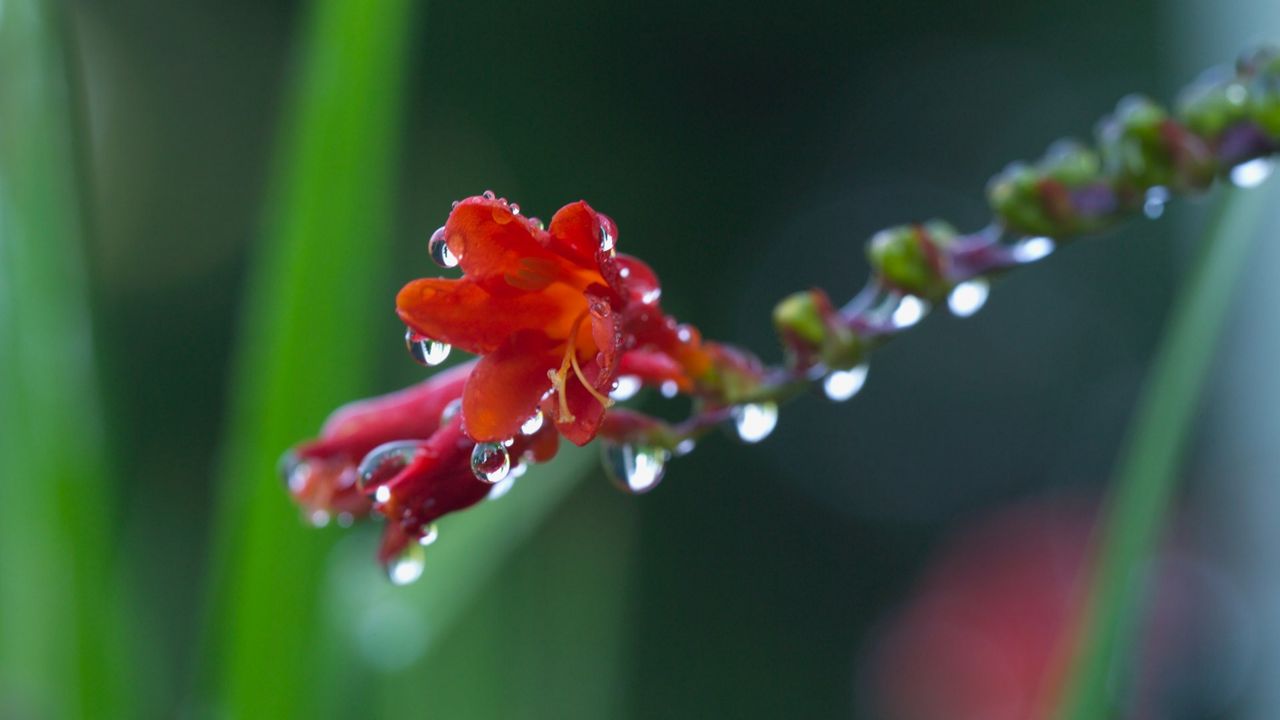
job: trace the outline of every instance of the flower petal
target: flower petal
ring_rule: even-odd
[[[593,267],[597,266],[597,256],[605,240],[601,234],[607,234],[610,249],[616,243],[617,233],[616,225],[608,217],[596,212],[583,200],[564,206],[554,215],[548,229],[551,237],[549,246],[558,253],[582,266]]]
[[[547,371],[556,369],[561,361],[562,346],[538,331],[524,330],[514,334],[497,348],[482,358],[468,381],[464,391],[462,413],[467,434],[478,442],[500,441],[517,435],[523,422],[533,415],[542,397],[551,386]]]
[[[560,318],[566,311],[563,299],[553,291],[495,295],[468,279],[458,280],[427,278],[413,281],[406,285],[397,296],[397,311],[401,319],[413,330],[433,339],[453,345],[472,353],[485,354],[494,351],[513,334],[521,330],[546,328],[565,321]]]
[[[528,218],[512,213],[505,201],[480,197],[473,197],[462,201],[452,211],[445,226],[445,238],[450,250],[459,258],[459,264],[466,277],[495,293],[514,292],[522,289],[518,284],[506,282],[505,276],[517,277],[532,262],[540,273],[549,275],[547,282],[573,271],[557,254],[548,249],[546,233],[538,229]]]

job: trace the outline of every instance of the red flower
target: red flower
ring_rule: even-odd
[[[677,373],[680,387],[687,390],[707,364],[695,332],[682,331],[656,307],[660,291],[655,275],[642,261],[614,252],[618,230],[612,220],[580,201],[559,210],[545,231],[540,222],[519,215],[507,202],[488,194],[458,202],[443,229],[444,239],[465,274],[460,280],[427,278],[410,282],[397,296],[397,313],[414,332],[483,356],[463,391],[462,414],[465,433],[475,441],[492,442],[515,437],[522,423],[541,409],[561,434],[583,446],[595,436],[611,400],[607,396],[618,378],[622,352],[636,348],[663,354],[684,373],[663,372],[666,377]]]

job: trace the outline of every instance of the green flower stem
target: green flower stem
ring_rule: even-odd
[[[1217,346],[1217,339],[1232,300],[1237,279],[1245,265],[1262,211],[1275,197],[1275,192],[1234,193],[1227,198],[1201,245],[1202,255],[1178,300],[1140,402],[1105,511],[1090,589],[1055,717],[1061,720],[1085,720],[1114,716],[1112,690],[1131,664],[1130,647],[1144,594],[1145,566],[1159,537],[1179,473],[1184,448],[1199,406],[1201,391]]]

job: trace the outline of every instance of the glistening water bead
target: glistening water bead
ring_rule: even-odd
[[[642,387],[642,383],[638,377],[629,375],[618,376],[615,387],[609,394],[610,398],[619,402],[623,402],[630,399],[636,395]]]
[[[485,442],[476,444],[473,448],[471,458],[471,468],[476,478],[488,484],[495,484],[506,478],[510,470],[510,455],[504,443]]]
[[[1239,188],[1251,188],[1256,187],[1269,178],[1274,170],[1275,164],[1273,160],[1263,157],[1245,162],[1232,168],[1229,174],[1230,181]]]
[[[358,486],[367,493],[370,487],[389,480],[410,464],[417,456],[421,443],[413,440],[400,440],[385,443],[376,447],[362,459],[357,469]]]
[[[409,542],[400,552],[387,563],[386,570],[388,578],[394,585],[401,586],[411,584],[420,578],[424,571],[426,554],[424,546],[417,542]]]
[[[442,226],[433,233],[429,241],[428,246],[429,253],[433,261],[442,268],[449,269],[457,267],[459,263],[459,258],[452,253],[445,239],[445,228]]]
[[[778,407],[775,402],[763,402],[737,406],[733,410],[734,425],[738,435],[746,443],[757,443],[768,437],[777,425]]]
[[[832,401],[842,402],[851,398],[859,392],[865,384],[869,368],[869,364],[864,363],[846,370],[835,370],[828,374],[823,381],[824,394]]]
[[[988,298],[990,290],[989,282],[983,278],[975,278],[957,284],[948,295],[948,308],[956,317],[970,317],[980,310],[985,304]]]
[[[414,360],[422,366],[436,366],[444,362],[450,354],[451,348],[449,344],[437,341],[414,332],[412,329],[406,329],[405,340],[406,346]]]
[[[532,435],[537,432],[542,428],[544,421],[544,416],[540,409],[535,411],[534,415],[532,416],[522,424],[520,430],[523,435]]]
[[[602,460],[604,468],[611,481],[622,490],[631,494],[644,494],[656,487],[663,477],[669,454],[666,450],[658,447],[628,444],[621,444],[606,441],[602,443]]]

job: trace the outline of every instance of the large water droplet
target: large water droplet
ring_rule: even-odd
[[[604,441],[602,445],[602,458],[605,471],[613,483],[626,492],[633,494],[642,494],[648,492],[658,485],[663,476],[669,453],[664,449],[656,447],[627,444],[620,444]]]
[[[401,586],[411,584],[420,578],[424,571],[426,554],[424,546],[416,542],[409,542],[399,553],[388,562],[386,570],[389,579],[394,585]]]
[[[734,424],[738,435],[744,441],[750,443],[757,443],[768,437],[776,427],[778,414],[777,403],[769,402],[741,405],[734,408],[733,413]]]
[[[642,387],[642,383],[638,377],[628,375],[624,375],[617,379],[615,388],[609,394],[610,398],[616,401],[620,402],[628,400],[635,396]]]
[[[1014,260],[1021,263],[1031,263],[1042,259],[1052,254],[1056,247],[1055,242],[1050,238],[1042,236],[1035,236],[1022,239],[1011,247],[1011,254]]]
[[[433,233],[429,241],[428,246],[429,253],[433,261],[439,266],[443,268],[449,269],[457,267],[459,263],[459,259],[450,249],[445,239],[445,228],[442,226]]]
[[[532,435],[538,432],[542,427],[544,423],[544,415],[540,409],[535,411],[534,415],[532,416],[522,424],[520,430],[523,435]]]
[[[358,486],[367,493],[373,485],[379,485],[378,490],[387,489],[378,484],[389,480],[411,463],[419,451],[421,442],[412,440],[401,440],[388,442],[378,446],[368,453],[361,461],[357,469]]]
[[[956,284],[948,296],[948,307],[953,314],[959,317],[970,317],[980,310],[985,304],[988,298],[990,290],[989,282],[983,278],[976,278]]]
[[[868,364],[862,363],[850,369],[833,371],[823,379],[823,389],[826,396],[832,401],[841,402],[848,400],[858,393],[865,384],[869,369]]]
[[[471,459],[471,468],[476,478],[486,483],[492,484],[497,483],[506,478],[511,468],[509,452],[503,443],[485,442],[476,444],[473,448]]]
[[[1143,212],[1146,217],[1150,219],[1156,219],[1162,216],[1165,210],[1166,205],[1170,198],[1170,193],[1167,188],[1160,186],[1156,186],[1149,189],[1145,195],[1143,207]]]
[[[415,361],[424,366],[435,366],[441,364],[449,355],[452,348],[449,344],[437,341],[417,333],[410,329],[406,329],[405,339],[406,345]]]
[[[891,318],[895,327],[903,329],[913,326],[922,320],[929,312],[929,303],[913,295],[905,295],[899,299],[898,303],[892,314]]]
[[[1230,181],[1239,188],[1255,188],[1269,178],[1275,167],[1274,161],[1268,158],[1256,158],[1233,167],[1229,173]]]

